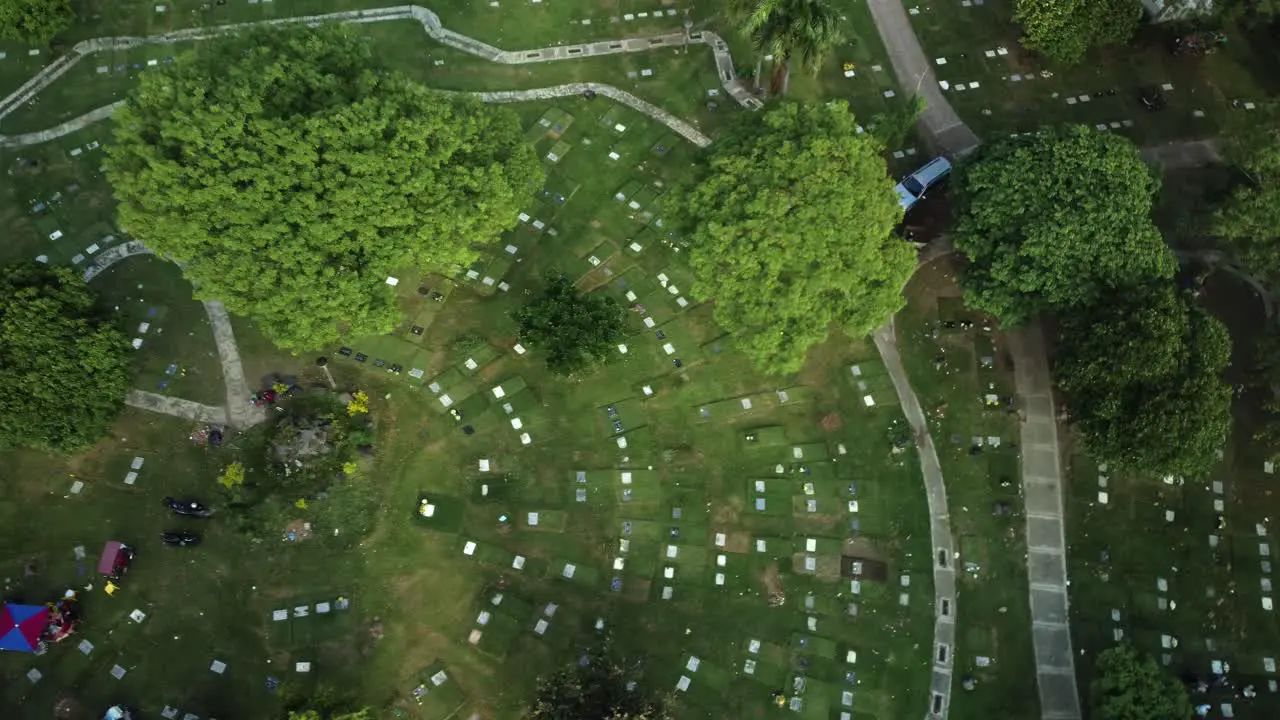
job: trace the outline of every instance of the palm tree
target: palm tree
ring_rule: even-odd
[[[839,27],[841,19],[837,11],[825,0],[739,0],[740,30],[750,37],[757,51],[774,56],[774,70],[770,89],[773,94],[786,94],[792,60],[797,60],[806,69],[816,74],[829,50],[843,41]]]

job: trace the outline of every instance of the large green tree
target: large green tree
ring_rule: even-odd
[[[1231,341],[1225,326],[1168,282],[1135,287],[1101,298],[1098,304],[1069,312],[1063,316],[1054,377],[1067,397],[1073,422],[1091,455],[1122,470],[1155,475],[1203,476],[1209,471],[1231,428],[1231,388],[1221,377],[1230,361]]]
[[[1143,6],[1139,0],[1015,0],[1014,19],[1023,27],[1022,46],[1056,62],[1073,65],[1083,59],[1088,50],[1096,46],[1122,44],[1132,37],[1143,15]]]
[[[201,297],[222,299],[230,311],[249,316],[282,348],[311,349],[334,341],[340,334],[357,335],[389,332],[400,319],[395,290],[385,282],[400,271],[456,268],[477,258],[476,248],[515,223],[518,210],[544,177],[513,113],[419,86],[375,63],[368,43],[343,26],[276,26],[228,39],[145,74],[139,87],[115,117],[115,138],[106,167],[118,200],[121,225],[157,253],[180,262]]]
[[[70,26],[74,16],[69,0],[0,0],[0,38],[30,43],[44,43]]]
[[[774,72],[770,89],[776,94],[786,94],[792,62],[797,60],[805,70],[816,74],[829,52],[842,41],[840,13],[826,0],[734,0],[740,30],[750,38],[757,52],[774,56]]]
[[[564,276],[554,275],[548,277],[542,290],[527,304],[515,313],[521,341],[545,354],[547,367],[559,375],[574,375],[604,363],[616,352],[616,345],[623,336],[624,326],[623,309],[613,298],[602,294],[579,294],[571,281]]]
[[[1040,311],[1090,304],[1109,289],[1172,276],[1177,266],[1152,220],[1150,211],[1159,185],[1131,142],[1120,136],[1072,126],[1059,131],[1045,130],[1032,136],[1007,139],[982,148],[979,159],[961,167],[952,183],[957,219],[952,242],[970,262],[962,278],[967,304],[1000,317],[1005,324],[1019,324]]]
[[[721,138],[692,174],[693,184],[679,193],[669,206],[673,222],[689,241],[696,296],[715,300],[714,315],[720,325],[736,336],[738,344],[764,371],[782,373],[798,370],[809,348],[825,340],[834,326],[859,336],[883,324],[903,303],[901,290],[915,268],[915,250],[891,232],[903,216],[876,139],[860,131],[845,102],[806,104],[790,102],[773,107]]]
[[[51,269],[31,263],[0,268],[0,447],[25,446],[55,451],[80,449],[102,437],[123,406],[131,374],[127,339],[97,307],[95,297],[78,273],[66,268]]]
[[[1097,720],[1189,720],[1193,710],[1185,687],[1178,679],[1161,668],[1151,656],[1139,654],[1128,644],[1111,647],[1099,654],[1095,678],[1091,686],[1093,717]]]

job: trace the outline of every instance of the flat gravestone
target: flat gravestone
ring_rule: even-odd
[[[88,655],[93,651],[94,645],[86,639],[79,642],[78,648],[83,654]]]
[[[160,715],[168,720],[174,720],[178,715],[179,710],[170,706],[165,706],[161,712]]]
[[[38,683],[42,677],[42,673],[37,669],[33,668],[27,672],[26,676],[32,684]]]
[[[115,679],[119,680],[123,678],[128,671],[120,665],[115,665],[111,668],[110,673]]]
[[[219,660],[213,660],[210,666],[210,671],[220,675],[224,674],[227,667],[225,663]]]

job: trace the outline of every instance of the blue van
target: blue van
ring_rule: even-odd
[[[900,204],[904,210],[908,210],[924,197],[926,191],[933,185],[939,182],[949,174],[952,168],[951,164],[946,158],[938,157],[930,161],[897,184],[895,189],[899,197]]]

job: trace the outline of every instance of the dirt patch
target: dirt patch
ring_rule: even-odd
[[[299,519],[295,519],[286,524],[283,531],[286,538],[292,537],[292,541],[302,541],[310,538],[312,534],[309,522]]]
[[[857,538],[846,540],[843,544],[842,551],[842,555],[849,557],[855,557],[884,562],[884,555],[871,543],[864,539]]]
[[[726,527],[732,527],[740,525],[739,518],[744,502],[742,498],[735,496],[729,498],[723,503],[713,506],[711,516],[711,524],[713,528]]]
[[[765,590],[765,594],[770,598],[771,604],[775,598],[785,598],[785,594],[780,573],[776,564],[771,563],[761,572],[760,580]]]
[[[843,420],[839,413],[832,412],[825,415],[820,422],[822,428],[828,432],[833,432],[839,429],[843,426]]]
[[[726,541],[723,549],[727,552],[732,553],[744,554],[750,551],[750,533],[744,531],[726,532]]]
[[[627,601],[632,602],[643,603],[648,601],[651,584],[651,580],[641,580],[629,581],[625,586],[624,593],[624,597]]]

